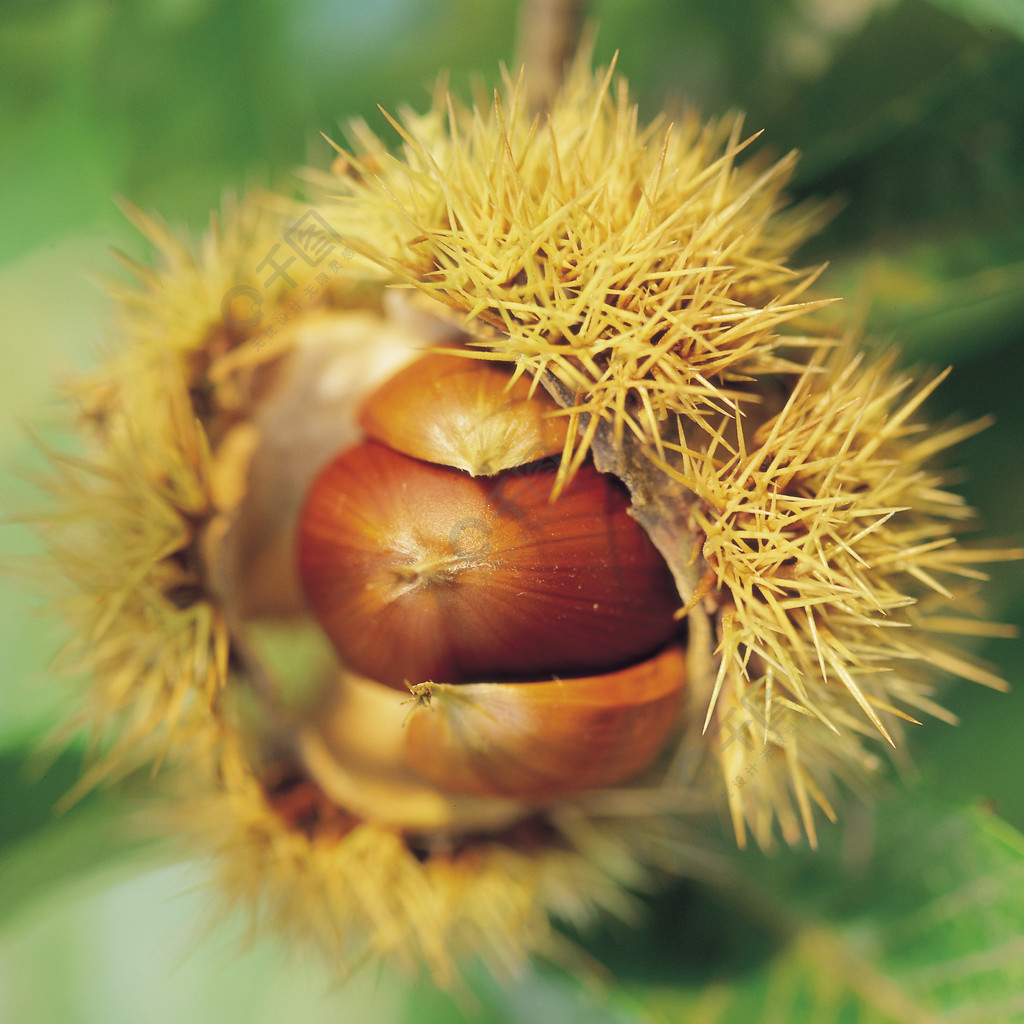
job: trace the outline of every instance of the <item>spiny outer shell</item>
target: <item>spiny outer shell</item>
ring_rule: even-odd
[[[691,644],[690,705],[721,761],[738,840],[749,825],[767,846],[776,815],[788,840],[797,841],[800,821],[814,842],[811,801],[831,815],[831,774],[872,774],[878,763],[861,742],[865,725],[894,742],[905,703],[936,713],[928,666],[999,686],[994,674],[930,640],[932,624],[955,633],[1002,634],[1001,628],[919,611],[957,598],[936,573],[979,578],[975,563],[1020,553],[964,550],[955,543],[951,528],[966,515],[925,464],[964,434],[955,430],[924,446],[904,443],[918,399],[901,405],[889,366],[864,367],[824,332],[809,316],[819,304],[800,298],[816,276],[784,266],[816,219],[813,211],[782,212],[781,189],[792,168],[791,156],[771,167],[735,161],[743,146],[740,123],[702,126],[690,116],[668,131],[660,121],[642,129],[624,84],[591,73],[586,55],[576,65],[544,124],[530,120],[515,80],[470,112],[442,93],[429,113],[391,119],[404,144],[396,158],[361,124],[337,182],[352,243],[402,281],[452,308],[477,335],[483,352],[528,368],[572,415],[562,479],[568,479],[591,449],[597,466],[629,484],[634,510],[672,568],[692,619]],[[788,493],[794,474],[768,450],[770,474],[752,485],[760,452],[754,430],[790,392],[825,411],[819,422],[791,407],[776,422],[779,443],[815,469],[812,489]],[[891,514],[905,551],[883,555],[882,571],[843,544],[871,548]],[[794,572],[784,563],[794,556],[780,514],[809,540]],[[759,575],[758,552],[790,573],[788,579]],[[884,471],[891,499],[880,505],[870,493]],[[813,550],[822,529],[836,531],[826,553]],[[894,622],[907,639],[890,641]],[[860,478],[842,476],[844,460]],[[831,526],[837,511],[849,528]]]
[[[593,75],[584,55],[542,125],[526,111],[519,83],[507,79],[501,95],[469,112],[442,93],[429,113],[393,121],[405,144],[398,160],[361,123],[352,128],[357,152],[344,154],[345,173],[330,184],[346,198],[342,207],[321,207],[348,239],[385,269],[473,321],[481,344],[539,378],[549,373],[572,393],[575,410],[593,414],[593,422],[611,422],[617,441],[627,431],[656,444],[665,415],[678,412],[696,419],[743,398],[735,384],[752,376],[795,368],[779,344],[810,345],[797,328],[780,338],[780,330],[816,305],[800,298],[816,274],[787,269],[784,263],[818,218],[810,209],[781,214],[781,191],[794,165],[793,154],[771,167],[736,160],[750,140],[743,140],[741,120],[704,125],[692,112],[670,127],[661,119],[641,128],[624,82],[612,89],[610,73]],[[580,464],[592,438],[571,421],[572,467]]]

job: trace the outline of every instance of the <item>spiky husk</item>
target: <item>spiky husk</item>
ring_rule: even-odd
[[[749,827],[766,847],[779,824],[786,840],[814,834],[814,801],[831,817],[836,777],[856,782],[881,768],[870,739],[875,729],[898,742],[901,708],[938,714],[930,668],[997,685],[989,672],[931,642],[934,631],[986,633],[988,627],[942,610],[957,603],[946,577],[977,578],[975,563],[1012,554],[965,550],[953,533],[970,512],[947,492],[933,458],[974,428],[928,433],[914,423],[922,399],[886,360],[864,361],[807,319],[819,302],[803,298],[816,273],[789,270],[787,260],[812,227],[813,211],[782,211],[781,191],[793,162],[738,164],[741,122],[640,126],[625,89],[579,63],[544,125],[527,118],[512,79],[493,105],[463,110],[441,92],[427,116],[403,116],[404,153],[396,159],[364,128],[333,183],[345,202],[318,201],[316,224],[363,255],[306,284],[260,271],[306,207],[268,198],[230,210],[196,252],[150,218],[134,215],[160,251],[156,269],[135,268],[141,287],[119,291],[127,347],[79,391],[89,449],[81,461],[62,459],[53,489],[60,505],[44,526],[70,586],[60,607],[74,624],[76,664],[93,678],[79,724],[112,745],[92,778],[154,758],[172,760],[189,784],[184,816],[217,852],[228,896],[255,906],[257,919],[319,943],[335,962],[379,954],[426,964],[443,981],[465,957],[478,956],[507,972],[530,954],[565,956],[548,914],[580,924],[599,908],[627,913],[623,888],[646,885],[645,863],[677,868],[679,844],[672,818],[712,799],[730,812],[740,841]],[[384,284],[412,285],[425,295],[425,319],[457,318],[464,353],[513,362],[563,403],[572,424],[562,470],[570,475],[588,451],[630,485],[636,514],[672,566],[690,622],[689,722],[654,792],[589,794],[544,810],[542,831],[412,841],[396,827],[366,819],[318,831],[287,820],[265,784],[267,748],[294,724],[268,703],[243,743],[233,695],[265,685],[245,638],[246,616],[274,612],[274,586],[224,587],[212,555],[251,496],[251,454],[278,429],[323,445],[301,422],[302,403],[259,425],[265,403],[311,325],[346,323],[367,360],[388,361],[379,328],[391,318],[381,293]],[[229,316],[224,296],[241,287],[260,295],[259,324]],[[717,758],[719,775],[708,787],[705,755]]]
[[[451,986],[468,963],[482,962],[500,978],[521,974],[531,957],[540,957],[574,970],[588,970],[585,956],[561,931],[567,925],[582,930],[604,915],[636,921],[639,908],[633,894],[654,888],[657,870],[675,873],[701,862],[688,837],[649,814],[619,813],[611,803],[602,814],[600,800],[588,809],[571,803],[497,834],[465,837],[457,841],[413,839],[372,821],[339,822],[327,815],[297,828],[283,817],[237,746],[230,741],[206,770],[193,764],[178,782],[184,792],[170,818],[176,829],[216,853],[218,910],[241,909],[256,934],[268,930],[285,936],[299,949],[317,948],[342,976],[382,956],[411,974],[425,967],[438,984]]]
[[[83,702],[65,726],[68,736],[84,730],[99,754],[78,792],[150,761],[163,765],[179,795],[170,830],[213,854],[224,903],[246,905],[256,925],[317,945],[342,973],[368,958],[385,956],[409,968],[423,962],[439,982],[450,983],[459,964],[477,957],[505,976],[538,955],[579,967],[578,955],[552,921],[582,926],[601,912],[629,918],[635,909],[631,892],[651,886],[653,869],[678,870],[681,848],[675,824],[650,811],[647,795],[565,805],[493,835],[469,834],[412,837],[389,823],[351,818],[343,808],[332,807],[329,827],[310,828],[282,813],[266,777],[293,712],[262,692],[266,676],[246,637],[246,616],[220,580],[216,552],[251,493],[251,450],[268,441],[252,438],[265,401],[313,326],[353,320],[356,334],[384,322],[379,271],[348,262],[311,301],[299,302],[303,286],[269,288],[253,271],[295,216],[289,204],[263,196],[229,208],[197,250],[181,242],[159,222],[131,211],[158,251],[154,269],[135,267],[141,287],[115,287],[126,343],[99,371],[73,387],[86,453],[74,458],[54,454],[50,512],[40,522],[63,579],[54,607],[74,629],[65,657],[71,669],[89,678]],[[264,305],[259,323],[243,329],[225,315],[224,294],[240,286],[259,290]],[[349,374],[362,389],[370,379],[357,360]],[[287,420],[270,424],[303,436],[303,425]],[[366,333],[360,351],[373,353],[373,334]]]
[[[737,160],[746,145],[740,119],[703,125],[689,113],[675,126],[660,119],[641,127],[624,82],[591,70],[584,55],[544,119],[527,112],[521,82],[506,76],[503,89],[468,110],[440,92],[428,114],[388,118],[403,141],[395,157],[362,123],[352,127],[353,153],[338,147],[339,220],[356,246],[403,283],[456,310],[486,357],[506,359],[544,383],[571,415],[562,480],[594,449],[599,468],[620,475],[633,491],[634,509],[674,570],[691,624],[690,706],[719,760],[736,835],[742,843],[747,826],[768,846],[776,819],[790,842],[804,830],[814,842],[813,801],[831,818],[834,775],[853,782],[880,769],[869,739],[874,730],[895,746],[900,721],[916,710],[948,717],[933,699],[935,668],[996,687],[1003,685],[988,669],[934,642],[935,631],[990,636],[1002,631],[965,615],[943,614],[958,601],[942,577],[985,578],[976,565],[1020,553],[962,548],[954,533],[973,513],[945,488],[936,460],[976,425],[930,434],[916,416],[934,381],[907,399],[910,379],[895,372],[895,358],[867,360],[829,334],[812,315],[823,300],[803,297],[818,272],[793,270],[787,261],[821,218],[821,208],[786,209],[782,193],[794,161]]]
[[[752,432],[724,416],[710,435],[694,429],[676,445],[665,471],[684,481],[694,496],[691,512],[700,548],[696,560],[702,576],[696,596],[715,608],[718,667],[705,721],[728,722],[729,743],[721,747],[736,831],[759,820],[777,780],[756,763],[775,750],[783,755],[767,762],[788,774],[808,835],[815,835],[810,801],[835,818],[821,783],[839,766],[872,764],[861,738],[872,726],[894,748],[913,712],[950,717],[933,699],[935,669],[1000,689],[1005,684],[986,667],[940,642],[939,635],[1005,635],[1005,629],[972,616],[964,582],[985,579],[978,566],[1016,553],[960,545],[955,531],[974,515],[959,496],[945,490],[945,474],[936,467],[936,457],[986,424],[972,422],[934,431],[915,418],[920,406],[942,378],[936,376],[915,390],[911,376],[894,371],[895,354],[872,358],[849,343],[821,351],[798,378],[781,411]]]
[[[428,114],[391,121],[405,142],[397,159],[363,124],[352,128],[357,152],[340,151],[342,210],[334,215],[345,236],[397,277],[464,315],[491,354],[507,359],[538,377],[550,374],[572,393],[575,414],[592,414],[589,430],[610,421],[617,442],[628,429],[646,443],[659,441],[666,415],[681,414],[698,421],[711,410],[729,407],[742,395],[735,385],[758,375],[794,368],[783,342],[793,349],[809,344],[799,330],[781,331],[821,302],[800,299],[818,272],[792,270],[786,262],[820,218],[820,206],[782,212],[781,193],[795,164],[795,153],[773,164],[760,159],[736,160],[754,139],[743,135],[742,117],[704,124],[691,110],[673,125],[662,117],[642,127],[624,81],[613,84],[612,69],[593,75],[585,58],[578,61],[546,120],[535,119],[527,112],[521,82],[508,78],[492,104],[466,109],[442,91]],[[573,467],[583,460],[591,435],[573,430]]]
[[[211,366],[240,347],[245,339],[224,323],[221,306],[227,288],[252,278],[253,255],[280,230],[278,217],[253,203],[226,207],[224,228],[217,222],[197,252],[157,221],[129,207],[128,212],[157,248],[157,265],[151,268],[124,260],[138,280],[137,288],[111,283],[126,344],[99,371],[73,385],[70,396],[80,409],[78,427],[86,448],[81,456],[52,455],[58,471],[46,485],[56,501],[38,523],[61,575],[54,609],[75,625],[62,659],[65,668],[91,680],[85,701],[68,722],[64,732],[87,731],[93,743],[106,749],[82,785],[198,744],[203,749],[216,742],[216,709],[228,679],[229,634],[223,611],[207,587],[199,545],[202,526],[218,514],[222,489],[211,452],[211,435],[222,431],[231,412],[212,398]]]

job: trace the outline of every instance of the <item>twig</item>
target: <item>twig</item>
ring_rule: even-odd
[[[521,8],[518,34],[517,65],[526,67],[526,97],[531,109],[537,112],[546,110],[560,87],[566,67],[574,56],[579,39],[585,4],[585,0],[524,0]]]

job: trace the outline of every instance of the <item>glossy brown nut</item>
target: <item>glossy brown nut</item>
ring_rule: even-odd
[[[555,503],[549,501],[557,470],[545,462],[490,478],[473,478],[460,471],[410,458],[369,440],[337,456],[314,480],[302,514],[299,535],[300,572],[310,607],[345,662],[359,673],[398,688],[426,681],[520,680],[603,673],[644,658],[678,634],[674,613],[679,603],[671,574],[646,534],[628,513],[628,498],[617,482],[585,464]]]
[[[406,754],[415,771],[442,789],[464,794],[498,796],[539,801],[579,790],[615,785],[646,769],[662,750],[673,730],[685,675],[685,657],[675,644],[646,662],[605,676],[524,684],[492,683],[423,686],[422,704],[414,710],[406,726]]]
[[[568,420],[553,400],[540,387],[531,388],[531,378],[524,376],[513,382],[511,371],[503,364],[432,352],[396,374],[369,397],[360,410],[359,423],[369,436],[404,454],[423,460],[462,469],[474,476],[487,475],[561,453],[566,441]]]

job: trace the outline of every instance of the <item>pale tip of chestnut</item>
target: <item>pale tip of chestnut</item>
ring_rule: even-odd
[[[473,476],[486,476],[563,452],[569,422],[552,398],[525,377],[513,381],[509,369],[503,364],[441,353],[430,353],[396,374],[365,401],[359,412],[359,424],[371,437],[410,457],[463,470]]]

